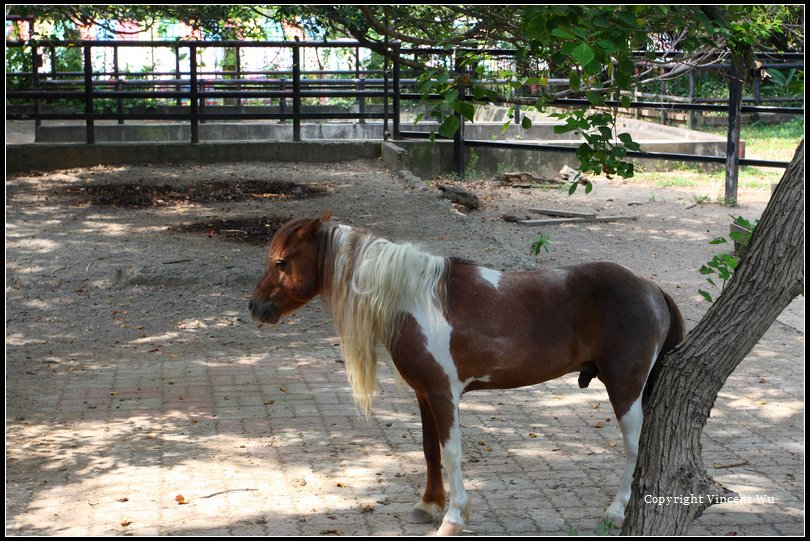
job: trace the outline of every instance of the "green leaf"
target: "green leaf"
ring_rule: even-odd
[[[497,92],[483,87],[475,86],[477,87],[473,87],[473,94],[475,99],[479,100],[483,99],[487,99],[491,101],[496,101],[498,96]]]
[[[521,123],[522,128],[527,129],[531,128],[532,126],[532,122],[530,118],[524,114],[522,118]]]
[[[599,38],[596,42],[597,45],[608,53],[613,51],[617,48],[614,43],[608,40]]]
[[[628,133],[621,133],[617,135],[618,138],[629,150],[640,151],[640,145],[632,140],[632,136]]]
[[[714,272],[712,269],[705,265],[702,265],[698,272],[703,275],[713,274]]]
[[[727,243],[727,240],[723,237],[716,237],[716,238],[709,242],[709,244],[720,244]]]
[[[453,109],[460,114],[464,116],[467,120],[472,121],[474,117],[475,111],[475,107],[471,104],[467,102],[461,101],[456,101],[453,105]]]
[[[453,138],[456,132],[460,126],[460,122],[459,118],[455,115],[447,116],[440,126],[438,131],[440,135],[446,138]]]
[[[592,182],[588,181],[585,187],[585,193],[588,194],[592,191],[593,187],[593,186]]]
[[[588,44],[583,42],[578,46],[571,52],[571,56],[576,60],[578,64],[584,67],[590,64],[594,60],[595,56],[594,52]]]
[[[725,253],[720,255],[723,260],[729,268],[733,270],[736,269],[739,264],[739,260],[731,254]]]
[[[618,159],[622,159],[626,157],[627,153],[627,151],[625,147],[619,146],[614,146],[611,150],[611,156]]]
[[[586,143],[582,143],[577,149],[575,154],[581,162],[588,162],[593,157],[594,152],[591,146]]]
[[[502,124],[501,135],[505,134],[512,122],[511,118]]]
[[[734,217],[732,216],[734,218],[734,222],[733,223],[741,227],[748,229],[749,231],[753,229],[753,227],[750,221],[741,216]]]
[[[596,92],[588,91],[590,92],[586,92],[586,97],[591,104],[597,106],[601,106],[605,104],[604,97],[600,94]]]
[[[556,28],[551,31],[551,35],[556,37],[560,37],[566,39],[575,39],[575,36],[571,33],[561,28]]]
[[[698,293],[707,301],[711,303],[712,302],[713,302],[711,295],[707,292],[703,290],[698,290]]]
[[[571,90],[575,92],[579,90],[581,82],[581,77],[578,72],[574,71],[569,77],[569,86]]]
[[[750,232],[733,231],[729,233],[729,237],[735,242],[742,245],[746,245],[750,240],[751,236]]]
[[[574,181],[569,188],[568,191],[569,196],[574,194],[576,191],[579,183],[577,182],[579,181]]]

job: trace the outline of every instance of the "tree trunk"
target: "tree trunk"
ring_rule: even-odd
[[[676,535],[685,533],[690,523],[714,503],[717,496],[731,493],[726,489],[718,486],[708,474],[702,459],[701,435],[717,396],[726,380],[760,339],[781,312],[804,288],[804,143],[803,139],[765,211],[730,283],[697,326],[686,337],[683,342],[665,357],[646,411],[633,487],[622,535]],[[649,496],[668,496],[689,498],[690,505],[657,505],[649,502]]]

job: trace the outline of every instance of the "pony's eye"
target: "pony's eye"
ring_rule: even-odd
[[[276,259],[275,262],[276,268],[283,271],[287,268],[287,261],[282,259]]]

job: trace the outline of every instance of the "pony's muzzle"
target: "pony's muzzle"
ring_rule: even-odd
[[[272,303],[256,303],[252,298],[248,304],[248,308],[251,314],[251,317],[256,321],[260,323],[273,324],[277,323],[280,317],[278,310]]]

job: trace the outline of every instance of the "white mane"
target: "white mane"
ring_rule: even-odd
[[[431,312],[441,315],[443,303],[442,286],[448,267],[447,259],[425,253],[410,243],[396,244],[346,226],[333,226],[324,232],[330,237],[329,250],[332,260],[331,275],[322,294],[325,303],[331,312],[340,338],[342,354],[355,401],[364,413],[368,416],[376,384],[377,348],[380,343],[389,347],[396,340],[404,315],[418,305],[435,307]],[[327,269],[330,264],[328,256],[325,265]]]

